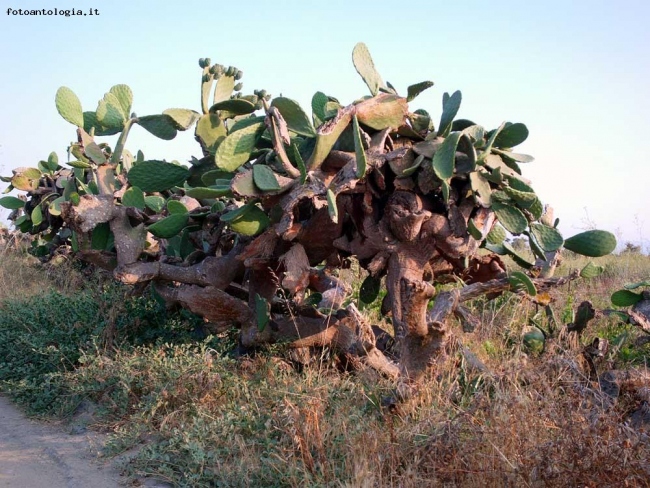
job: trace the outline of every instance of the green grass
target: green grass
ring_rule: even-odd
[[[237,330],[200,339],[201,320],[186,312],[169,312],[151,297],[129,297],[126,289],[81,269],[50,270],[46,276],[34,268],[42,281],[0,301],[0,389],[26,408],[31,415],[73,418],[80,405],[93,405],[94,419],[91,427],[110,434],[104,452],[107,457],[135,448],[138,454],[124,467],[130,475],[154,475],[181,487],[248,486],[564,486],[643,486],[650,477],[650,447],[644,433],[631,428],[623,422],[636,401],[631,393],[612,405],[602,402],[580,366],[580,350],[552,339],[541,356],[528,356],[521,344],[521,331],[531,319],[550,329],[553,325],[535,304],[507,292],[494,301],[477,300],[472,303],[473,312],[481,318],[481,325],[472,335],[456,330],[463,343],[488,366],[489,375],[474,370],[458,355],[436,369],[426,383],[417,402],[391,414],[380,405],[395,385],[368,370],[352,374],[339,372],[326,352],[317,363],[299,371],[292,366],[287,349],[278,345],[258,351],[254,357],[236,356]],[[591,299],[597,308],[607,307],[610,293],[625,283],[650,277],[650,260],[644,256],[606,257],[607,270],[602,277],[553,291],[555,316],[559,322],[571,320],[572,311],[582,300]],[[598,335],[619,346],[598,365],[601,370],[647,365],[650,348],[632,346],[639,331],[612,318],[596,318],[582,338],[585,344]],[[57,291],[65,275],[77,285]],[[583,265],[582,260],[564,261],[565,270]],[[367,308],[368,316],[377,318],[378,302]],[[11,265],[20,268],[20,259],[3,261],[1,268]]]

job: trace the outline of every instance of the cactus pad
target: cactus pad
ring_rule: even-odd
[[[294,133],[308,137],[315,137],[317,134],[309,118],[296,101],[285,97],[277,97],[272,100],[271,106],[277,108],[287,124],[288,129]]]
[[[176,137],[177,133],[174,120],[169,115],[161,114],[146,116],[137,118],[136,122],[152,134],[157,137],[164,140],[171,140]]]
[[[127,177],[131,185],[139,187],[143,192],[158,192],[167,190],[175,186],[181,186],[189,176],[189,171],[184,167],[161,161],[151,160],[139,163],[132,168],[128,173]]]
[[[134,207],[144,211],[145,205],[145,197],[143,192],[138,186],[133,186],[125,191],[122,197],[122,205],[128,207]]]
[[[353,63],[356,70],[362,78],[370,90],[371,94],[374,96],[379,93],[379,89],[385,86],[381,77],[375,68],[373,60],[367,47],[365,44],[360,42],[361,43],[356,44],[353,50],[352,57]]]
[[[58,89],[55,98],[55,102],[57,110],[64,119],[70,123],[79,127],[84,127],[84,117],[81,104],[75,93],[69,88],[63,86]]]
[[[172,214],[147,227],[147,231],[157,237],[161,238],[168,239],[177,235],[181,232],[186,225],[189,217],[187,213],[178,213],[176,214]]]
[[[459,110],[462,100],[462,94],[460,91],[456,91],[450,97],[446,92],[443,98],[443,111],[440,122],[438,131],[438,135],[445,137],[450,133],[453,121]]]
[[[568,239],[564,243],[564,247],[569,250],[582,255],[593,257],[599,257],[604,256],[613,252],[616,246],[616,238],[612,233],[600,230],[590,230],[576,235]]]
[[[544,251],[551,252],[560,248],[564,242],[562,235],[554,228],[538,223],[534,223],[530,225],[531,232],[537,242]]]
[[[217,148],[215,155],[215,159],[217,167],[225,171],[234,171],[249,160],[254,149],[265,128],[264,121],[258,121],[240,129],[230,133]]]

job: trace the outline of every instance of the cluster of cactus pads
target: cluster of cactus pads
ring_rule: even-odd
[[[439,122],[423,109],[411,111],[408,104],[434,83],[427,81],[408,86],[405,97],[380,77],[364,43],[353,48],[353,63],[371,93],[345,106],[333,97],[317,91],[311,102],[311,116],[291,98],[272,97],[263,90],[242,96],[241,70],[201,60],[201,110],[169,109],[160,114],[141,116],[131,113],[132,93],[127,85],[113,86],[100,101],[95,112],[84,111],[73,91],[62,86],[56,94],[56,107],[63,118],[77,127],[77,142],[69,146],[67,163],[53,153],[36,167],[14,169],[7,191],[22,190],[27,198],[1,197],[0,205],[11,209],[14,226],[35,236],[34,251],[51,256],[70,249],[80,258],[113,271],[115,278],[130,284],[150,283],[162,297],[202,315],[213,328],[240,326],[242,343],[247,346],[290,339],[295,347],[329,345],[386,373],[412,381],[448,346],[450,314],[456,316],[468,330],[477,322],[461,302],[485,293],[509,289],[532,295],[553,283],[552,275],[562,248],[593,257],[611,253],[616,244],[613,234],[595,229],[564,240],[550,209],[545,209],[520,168],[534,158],[512,150],[528,138],[525,124],[506,122],[491,131],[469,120],[457,119],[462,93],[444,94]],[[350,285],[336,278],[335,270],[346,265],[353,256],[368,273],[359,296],[366,303],[376,300],[383,282],[387,290],[381,310],[392,320],[397,348],[392,360],[377,347],[375,333],[350,302]],[[186,167],[174,161],[147,160],[139,150],[135,156],[126,149],[127,136],[135,124],[162,139],[173,139],[178,132],[193,128],[203,156]],[[536,259],[523,257],[507,242],[508,235],[526,235]],[[435,284],[461,278],[465,287],[436,295]],[[507,273],[502,255],[510,255],[526,272]],[[114,148],[97,141],[99,136],[120,134]],[[591,263],[581,273],[591,277],[601,270]]]

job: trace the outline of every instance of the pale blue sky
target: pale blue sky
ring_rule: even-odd
[[[74,139],[74,128],[57,115],[53,97],[59,85],[69,86],[79,95],[85,110],[95,110],[97,102],[113,84],[126,83],[134,90],[134,110],[142,116],[173,107],[199,109],[199,56],[244,70],[244,93],[261,88],[296,99],[307,109],[313,93],[319,89],[348,103],[368,91],[351,64],[351,49],[359,40],[368,44],[380,74],[403,93],[409,84],[429,79],[436,85],[412,103],[411,109],[422,108],[439,117],[442,92],[460,89],[464,97],[459,115],[493,129],[504,120],[526,123],[532,134],[517,150],[535,155],[536,161],[523,168],[544,202],[553,204],[567,238],[584,225],[585,210],[600,228],[622,233],[622,240],[650,242],[650,219],[648,215],[650,168],[643,142],[650,130],[650,56],[649,1],[555,1],[533,2],[512,1],[418,2],[332,0],[327,2],[267,1],[208,2],[191,0],[151,2],[88,0],[0,0],[0,110],[0,174],[7,175],[14,166],[33,166],[55,149],[62,158],[68,142]],[[172,142],[161,141],[136,127],[127,146],[132,152],[142,148],[147,158],[186,160],[200,153],[191,133],[182,133]],[[6,9],[57,8],[99,9],[99,16],[43,17],[7,16]]]

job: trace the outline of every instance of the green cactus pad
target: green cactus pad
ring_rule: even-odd
[[[316,141],[316,145],[309,161],[308,168],[312,170],[318,169],[329,154],[338,139],[351,121],[352,117],[352,111],[348,110],[344,110],[339,112],[336,118],[331,120],[319,127]]]
[[[46,162],[45,161],[45,165],[49,171],[56,171],[59,166],[59,161],[58,156],[55,152],[51,152]]]
[[[49,214],[53,216],[59,216],[61,213],[61,203],[65,202],[65,197],[61,196],[52,201],[49,205],[48,210]]]
[[[360,179],[364,177],[366,173],[367,163],[365,151],[363,145],[363,141],[361,135],[359,124],[357,117],[354,114],[353,118],[352,129],[353,133],[355,152],[357,169],[356,167],[356,176]]]
[[[253,236],[258,234],[267,228],[270,223],[270,221],[265,212],[256,206],[251,206],[243,215],[229,223],[231,229],[240,234],[248,236]]]
[[[224,197],[228,197],[232,196],[232,192],[230,186],[230,182],[229,180],[227,186],[220,185],[216,185],[209,187],[202,187],[192,188],[185,191],[185,194],[190,197],[200,200],[205,199],[212,199]]]
[[[319,126],[327,120],[329,114],[326,109],[329,99],[323,92],[317,92],[313,95],[311,103],[312,113],[312,117],[316,126]]]
[[[157,237],[161,238],[168,239],[177,235],[181,232],[186,225],[189,218],[187,213],[179,213],[175,214],[172,214],[147,227],[147,231]]]
[[[361,285],[359,292],[359,299],[362,304],[368,305],[374,302],[377,298],[381,289],[381,279],[370,275],[366,277]]]
[[[516,263],[523,268],[527,269],[531,269],[535,264],[530,262],[518,253],[508,242],[504,241],[501,246],[506,253],[511,256]]]
[[[163,197],[156,195],[151,195],[144,198],[146,207],[150,209],[156,213],[160,213],[165,205],[165,200]]]
[[[128,116],[123,113],[120,102],[115,95],[109,92],[105,94],[103,99],[100,100],[96,111],[96,116],[97,120],[103,127],[122,130]]]
[[[128,207],[134,207],[144,211],[145,207],[145,197],[143,192],[138,186],[133,186],[125,191],[122,197],[122,205]]]
[[[223,101],[229,100],[233,92],[235,85],[235,80],[234,76],[224,76],[219,77],[215,86],[214,94],[213,99],[213,105]]]
[[[101,251],[105,250],[108,243],[110,234],[111,234],[110,227],[108,223],[100,223],[92,230],[91,243],[91,247],[93,250],[97,250]]]
[[[524,290],[531,296],[537,296],[537,291],[535,286],[531,279],[524,273],[519,271],[515,271],[510,274],[508,278],[511,286],[514,291]]]
[[[55,102],[58,113],[68,122],[79,127],[84,127],[84,118],[81,104],[75,93],[70,89],[64,86],[62,86],[56,91]]]
[[[487,241],[491,244],[496,245],[500,244],[505,241],[506,237],[506,231],[502,226],[497,224],[489,232],[486,237]]]
[[[101,148],[95,142],[91,142],[85,146],[84,150],[84,154],[93,162],[98,165],[105,164],[107,160]]]
[[[443,180],[450,180],[454,173],[456,149],[462,133],[456,132],[447,137],[435,153],[432,160],[433,169],[436,175]]]
[[[268,301],[257,293],[255,295],[255,309],[256,313],[257,327],[259,332],[263,332],[267,325],[270,319],[270,307]]]
[[[255,185],[262,191],[273,191],[280,190],[281,188],[276,175],[267,165],[259,164],[253,165],[253,177]]]
[[[296,101],[285,97],[277,97],[272,100],[271,106],[277,108],[286,122],[289,130],[297,134],[309,137],[316,137],[317,134],[309,118]]]
[[[25,203],[26,202],[16,197],[11,196],[8,196],[0,198],[0,206],[1,206],[7,209],[14,210],[19,209],[24,207]]]
[[[537,199],[537,195],[533,192],[529,192],[517,190],[513,188],[508,187],[504,187],[504,191],[519,207],[523,209],[527,209],[531,207]]]
[[[291,149],[288,154],[295,163],[298,168],[300,172],[300,179],[299,177],[300,184],[304,184],[306,180],[307,176],[307,172],[305,163],[296,144],[292,142]]]
[[[545,345],[545,336],[541,329],[537,327],[533,326],[526,326],[523,331],[523,335],[522,340],[526,352],[534,354],[540,354],[543,352]]]
[[[475,240],[479,241],[483,239],[483,235],[481,231],[477,228],[475,223],[473,219],[469,219],[468,224],[468,230],[470,234]]]
[[[636,289],[642,287],[650,287],[650,280],[644,280],[644,281],[633,283],[629,283],[624,285],[624,289],[631,290]]]
[[[499,133],[494,141],[494,146],[498,148],[512,148],[522,143],[527,139],[529,132],[526,126],[522,123],[515,123],[513,124],[506,124],[504,128]]]
[[[167,210],[169,215],[182,214],[187,214],[188,211],[184,204],[177,200],[167,200]]]
[[[600,230],[591,230],[576,235],[568,239],[564,243],[564,247],[569,250],[579,254],[591,257],[600,257],[612,253],[616,247],[616,238],[612,233]]]
[[[197,122],[195,130],[195,137],[205,151],[214,155],[221,142],[227,137],[227,131],[225,126],[219,116],[215,114],[204,114]]]
[[[174,120],[170,116],[163,114],[158,114],[156,115],[152,115],[140,117],[136,119],[137,123],[153,135],[164,140],[171,140],[176,137],[177,133]]]
[[[387,128],[391,128],[396,129],[404,124],[408,114],[408,106],[405,98],[399,97],[393,94],[383,93],[375,97],[363,101],[356,105],[356,114],[360,123],[373,129],[381,131]]]
[[[620,307],[629,307],[634,305],[642,300],[642,295],[631,291],[623,289],[615,292],[611,295],[611,301],[613,305]]]
[[[139,187],[143,192],[158,192],[167,190],[175,186],[181,186],[189,176],[189,171],[184,167],[161,161],[151,160],[139,163],[132,168],[128,173],[127,177],[131,185]]]
[[[356,70],[362,78],[370,90],[371,94],[374,96],[379,93],[379,88],[386,87],[381,77],[375,68],[373,60],[367,47],[365,44],[360,42],[361,43],[356,44],[353,50],[352,57],[353,63]]]
[[[210,113],[216,113],[217,111],[221,111],[222,118],[231,118],[240,115],[245,115],[253,113],[256,109],[255,104],[243,98],[232,99],[219,102],[210,107]]]
[[[332,190],[328,187],[326,194],[328,205],[328,209],[329,215],[331,219],[334,223],[338,223],[338,207],[336,201],[336,196]]]
[[[533,162],[535,160],[533,156],[525,154],[515,153],[494,148],[493,147],[493,152],[502,156],[504,160],[508,160],[516,162],[527,163]]]
[[[504,121],[498,128],[492,131],[488,132],[489,135],[487,143],[483,149],[483,152],[480,159],[485,160],[491,153],[492,148],[496,139],[498,135],[503,129],[507,125]]]
[[[517,235],[525,231],[528,225],[528,222],[524,214],[518,208],[498,201],[494,201],[492,207],[495,212],[497,218],[502,225],[512,234]]]
[[[443,97],[443,111],[440,122],[438,131],[438,135],[445,137],[450,133],[453,121],[457,114],[462,101],[462,95],[460,91],[456,91],[450,96],[446,92]]]
[[[434,82],[430,81],[426,81],[411,85],[407,89],[407,101],[410,102],[416,98],[421,93],[434,85]]]
[[[580,276],[587,279],[594,278],[601,275],[604,271],[604,266],[595,265],[591,260],[586,266],[584,266],[580,272]]]
[[[554,228],[538,223],[532,223],[530,226],[531,232],[537,242],[544,251],[551,252],[560,248],[564,242],[562,235]]]
[[[132,91],[128,85],[123,84],[119,84],[112,87],[109,91],[118,101],[124,115],[127,119],[130,115],[132,106],[133,99],[133,95]]]
[[[43,219],[43,215],[42,210],[40,205],[38,205],[32,210],[30,218],[34,227],[38,226],[42,223]]]
[[[234,175],[233,173],[227,172],[220,170],[212,170],[206,172],[201,175],[201,180],[204,185],[209,186],[216,185],[218,180],[226,180],[230,181]]]
[[[489,182],[482,171],[475,171],[470,173],[470,182],[475,201],[480,205],[488,209],[492,204],[491,196],[492,192]]]
[[[201,116],[199,113],[193,110],[174,108],[163,111],[163,114],[170,117],[175,128],[182,131],[189,129]]]
[[[230,133],[219,146],[215,154],[215,158],[216,166],[220,169],[231,172],[236,170],[250,159],[252,153],[255,148],[258,141],[265,129],[265,125],[263,121],[259,121],[251,124],[245,127]]]

